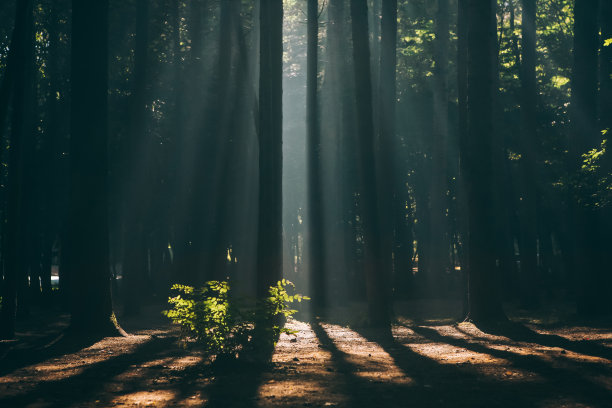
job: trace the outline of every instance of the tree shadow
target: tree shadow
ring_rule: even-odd
[[[100,396],[99,392],[105,388],[107,381],[119,375],[131,367],[153,359],[162,357],[168,354],[169,347],[175,339],[168,337],[154,337],[148,341],[138,346],[129,353],[116,356],[88,366],[79,374],[62,378],[57,380],[41,381],[32,389],[25,394],[20,394],[4,398],[0,397],[0,406],[14,407],[23,406],[28,406],[44,399],[47,407],[65,407],[67,401],[74,405],[91,400],[94,395],[97,401],[102,405],[110,400],[111,396],[106,393]],[[73,343],[72,346],[74,350],[79,347],[79,343]]]
[[[375,342],[383,348],[391,357],[397,366],[409,376],[415,380],[416,384],[410,396],[411,400],[416,402],[416,406],[457,407],[514,407],[518,406],[527,408],[541,406],[541,400],[532,396],[540,391],[538,384],[523,382],[505,382],[464,366],[456,364],[444,364],[416,352],[392,337],[365,329],[358,329],[358,333],[369,341]]]
[[[506,337],[514,341],[529,342],[549,347],[557,347],[587,355],[612,360],[612,348],[597,343],[591,340],[582,340],[576,341],[552,334],[545,334],[539,333],[521,323],[509,321],[499,324],[476,324],[477,328],[486,333]]]
[[[338,348],[334,342],[322,326],[319,321],[314,320],[310,322],[311,327],[320,343],[321,347],[329,352],[332,357],[332,362],[337,373],[343,376],[344,381],[340,381],[340,391],[347,399],[344,405],[348,407],[357,407],[361,406],[376,407],[384,407],[405,406],[410,399],[411,392],[408,386],[400,386],[392,384],[374,383],[356,374],[359,370],[355,364],[349,361],[349,355]]]
[[[499,358],[509,361],[512,366],[518,369],[522,369],[537,374],[545,379],[545,383],[539,383],[539,390],[532,389],[532,385],[526,382],[518,383],[514,393],[531,396],[536,399],[545,397],[544,391],[549,391],[572,398],[579,398],[583,401],[595,404],[606,404],[612,396],[606,388],[590,381],[580,374],[579,370],[588,366],[581,363],[575,363],[575,369],[571,370],[555,367],[550,363],[534,355],[523,355],[504,350],[500,350],[453,337],[442,335],[432,328],[416,327],[409,327],[416,333],[433,341],[443,343]],[[602,367],[602,370],[609,372],[609,368]]]
[[[208,402],[206,406],[211,408],[218,407],[254,408],[258,406],[257,397],[258,390],[263,381],[264,375],[272,371],[273,367],[272,363],[261,361],[253,361],[246,359],[238,359],[235,361],[213,366],[211,372],[215,379],[213,383],[207,388]],[[270,360],[271,354],[263,360]]]
[[[79,351],[92,345],[103,338],[102,336],[96,335],[87,336],[83,335],[75,335],[67,332],[55,333],[51,336],[46,337],[42,340],[22,348],[15,348],[7,350],[5,355],[0,361],[0,377],[9,374],[19,369],[45,361],[54,358]]]

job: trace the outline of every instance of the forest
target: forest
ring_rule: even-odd
[[[607,138],[612,127],[612,0],[1,0],[0,5],[0,407],[577,407],[609,407],[612,400],[612,155]]]

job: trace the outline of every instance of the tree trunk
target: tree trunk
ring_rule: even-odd
[[[599,109],[600,129],[608,131],[605,137],[607,140],[607,152],[603,160],[602,167],[604,173],[612,174],[612,130],[612,90],[612,44],[601,47],[600,56],[600,105]],[[602,244],[602,248],[608,248],[606,256],[601,259],[602,265],[610,265],[612,262],[612,254],[609,250],[612,246],[612,210],[609,206],[602,210],[602,214],[604,237]],[[601,1],[601,43],[612,38],[612,1]],[[608,311],[612,310],[612,274],[606,273],[607,281],[603,286],[609,289],[605,297],[609,300],[607,305]]]
[[[448,111],[448,61],[449,39],[449,13],[448,0],[438,0],[438,8],[436,17],[434,53],[435,66],[434,72],[433,109],[433,135],[430,207],[429,266],[427,271],[428,287],[430,294],[439,295],[445,274],[445,270],[449,264],[448,224],[446,214],[448,206],[447,193],[448,188],[447,177]]]
[[[276,283],[282,276],[282,167],[282,39],[283,6],[281,0],[267,0],[260,3],[260,59],[259,102],[259,191],[257,261],[257,294],[260,299],[266,297],[270,286]]]
[[[570,112],[571,131],[569,144],[570,160],[570,172],[578,172],[582,163],[582,154],[598,146],[601,140],[597,127],[598,77],[598,50],[599,42],[597,18],[598,14],[598,0],[576,0],[574,11],[574,63],[571,81],[572,89]],[[575,200],[571,206],[573,224],[570,236],[573,240],[573,268],[579,283],[578,311],[586,316],[601,313],[604,300],[603,276],[605,272],[602,268],[601,259],[604,253],[602,246],[603,239],[598,211],[587,207]]]
[[[25,118],[26,74],[26,60],[28,53],[28,47],[32,46],[30,33],[32,28],[33,20],[32,2],[27,0],[17,2],[15,25],[11,52],[14,57],[9,61],[11,65],[7,69],[13,72],[13,82],[11,83],[13,98],[12,120],[9,159],[8,197],[7,208],[6,243],[3,243],[4,281],[2,288],[2,307],[0,311],[0,339],[13,339],[15,332],[15,318],[19,299],[17,295],[19,282],[24,276],[25,263],[23,257],[25,232],[22,210],[24,196],[23,175],[24,158],[23,143],[27,131]]]
[[[496,12],[492,1],[469,0],[468,9],[468,94],[467,103],[468,125],[466,146],[462,156],[466,159],[464,165],[466,180],[468,204],[469,240],[468,244],[469,258],[469,318],[479,322],[503,319],[504,315],[499,297],[498,279],[495,273],[495,232],[493,228],[495,218],[492,193],[493,183],[492,175],[493,167],[492,131],[493,127],[493,79],[495,71],[493,54],[496,36],[491,21]]]
[[[600,56],[600,120],[600,129],[610,129],[609,132],[612,131],[612,103],[612,43],[605,46],[601,45]],[[604,1],[601,1],[601,12],[600,16],[601,26],[601,42],[612,39],[612,1]],[[608,164],[612,161],[610,152],[608,152]],[[610,142],[607,143],[608,149],[612,149]],[[610,133],[607,133],[608,139],[610,141]]]
[[[70,155],[70,181],[68,235],[65,251],[67,274],[70,281],[72,318],[71,326],[74,331],[90,334],[116,334],[120,331],[114,318],[111,299],[108,230],[107,157],[107,123],[108,39],[108,0],[85,3],[79,0],[73,0],[72,23],[72,58],[71,67],[72,101]]]
[[[366,280],[366,291],[368,300],[370,324],[380,326],[389,326],[389,306],[390,292],[387,288],[388,282],[388,272],[382,266],[377,200],[376,170],[374,150],[374,129],[372,103],[372,84],[370,68],[370,56],[368,38],[368,23],[367,0],[354,0],[350,2],[352,23],[353,53],[355,76],[357,120],[358,124],[357,137],[361,198],[360,202],[363,233],[364,249],[363,261]]]
[[[384,276],[391,277],[393,271],[394,241],[394,215],[396,211],[402,211],[401,204],[399,209],[395,190],[395,149],[397,145],[396,141],[395,120],[396,82],[396,54],[397,32],[397,0],[382,0],[381,43],[379,82],[379,126],[379,147],[378,151],[379,157],[379,192],[378,197],[381,237],[381,266]]]
[[[538,305],[537,282],[538,271],[537,258],[537,167],[537,154],[536,103],[537,99],[536,76],[536,0],[522,0],[523,7],[521,52],[522,56],[521,71],[521,144],[523,156],[521,160],[521,173],[522,195],[520,203],[521,227],[520,246],[520,290],[523,306],[532,308]]]
[[[149,0],[138,0],[136,10],[136,44],[134,52],[135,58],[133,81],[134,85],[130,109],[132,119],[126,145],[125,166],[126,173],[124,177],[126,183],[123,196],[125,200],[126,216],[126,235],[123,265],[124,301],[124,313],[134,315],[139,313],[144,298],[143,294],[151,287],[146,287],[147,279],[148,260],[145,225],[147,216],[150,208],[149,204],[152,200],[150,188],[152,181],[149,176],[152,156],[152,147],[146,134],[146,95],[148,55],[148,44]]]
[[[465,166],[468,136],[468,107],[467,103],[468,89],[468,68],[467,64],[468,54],[468,29],[469,25],[467,20],[469,16],[468,0],[458,0],[457,29],[458,40],[457,49],[457,61],[458,123],[456,147],[459,154],[457,203],[458,207],[458,231],[460,239],[459,253],[463,298],[463,311],[466,316],[469,312],[468,303],[468,273],[469,269],[468,260],[468,218],[467,195],[465,173]]]
[[[318,0],[308,0],[307,27],[308,48],[307,53],[307,99],[306,103],[307,115],[307,154],[308,190],[309,262],[311,281],[311,290],[314,307],[317,313],[321,313],[326,306],[325,255],[325,238],[323,230],[324,220],[322,185],[321,173],[322,167],[321,155],[322,151],[319,120],[318,85]]]

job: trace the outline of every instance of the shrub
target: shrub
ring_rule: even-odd
[[[264,327],[264,342],[275,343],[280,333],[295,334],[295,332],[283,327],[282,319],[292,316],[297,311],[289,308],[289,304],[309,298],[295,293],[295,286],[290,281],[283,279],[269,289],[269,296],[261,302],[254,302],[254,306],[249,306],[245,300],[231,296],[230,283],[223,281],[208,281],[200,288],[177,284],[171,288],[179,293],[168,301],[172,308],[163,312],[173,323],[181,325],[181,339],[184,345],[191,341],[202,346],[210,355],[236,357],[239,352],[247,347],[253,338],[256,325]]]

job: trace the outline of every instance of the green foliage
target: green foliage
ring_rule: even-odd
[[[582,155],[583,161],[579,175],[582,184],[578,186],[586,190],[581,202],[587,206],[595,208],[608,207],[612,202],[612,171],[608,168],[607,170],[603,164],[609,154],[607,151],[607,139],[604,139],[598,149],[593,149]]]
[[[586,208],[596,209],[609,207],[612,203],[612,171],[609,166],[609,153],[607,150],[607,139],[604,139],[599,148],[593,149],[582,155],[582,161],[580,169],[576,172],[557,183],[557,186],[564,189],[568,189],[576,201],[582,206]],[[608,131],[603,131],[604,137]]]
[[[255,305],[250,307],[245,299],[232,297],[229,283],[224,281],[209,281],[199,288],[177,284],[173,285],[172,289],[179,292],[177,296],[169,298],[169,303],[174,308],[162,312],[175,323],[181,326],[183,344],[192,341],[201,346],[212,355],[234,357],[251,342],[256,326],[260,325],[264,327],[265,342],[274,344],[280,333],[295,334],[297,333],[281,326],[281,320],[293,315],[297,311],[289,308],[289,304],[309,298],[295,293],[295,286],[290,281],[283,279],[269,289],[269,296],[261,302],[250,303]]]

